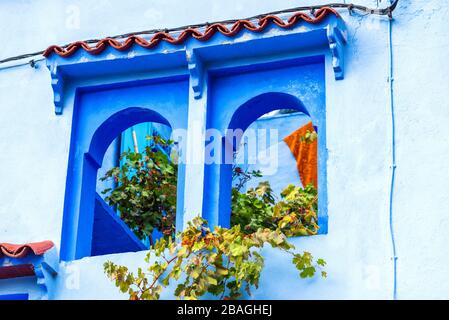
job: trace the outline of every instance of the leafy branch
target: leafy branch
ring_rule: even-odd
[[[168,153],[163,151],[169,149],[174,142],[165,140],[158,135],[147,136],[149,144],[143,153],[125,152],[121,155],[122,166],[109,169],[101,180],[113,179],[117,186],[112,189],[106,189],[102,193],[107,195],[104,200],[110,205],[117,208],[121,218],[135,233],[141,239],[149,238],[151,246],[153,243],[152,234],[155,229],[161,232],[164,236],[169,237],[174,235],[176,207],[177,185],[177,176],[178,166],[169,158]]]
[[[295,248],[281,230],[260,229],[256,232],[249,234],[242,233],[239,224],[230,229],[218,227],[211,230],[207,227],[207,221],[197,216],[183,232],[177,234],[178,241],[173,241],[172,238],[158,240],[153,248],[147,255],[146,260],[148,264],[153,254],[156,260],[149,267],[145,273],[139,268],[136,274],[129,272],[126,267],[118,266],[111,262],[106,262],[104,268],[106,273],[124,293],[128,293],[132,300],[156,300],[160,298],[160,293],[173,281],[177,283],[174,295],[181,299],[196,299],[208,293],[226,300],[241,298],[243,289],[250,295],[252,287],[258,288],[261,272],[264,266],[264,258],[259,251],[266,245],[279,249],[291,255],[292,262],[298,271],[301,278],[313,277],[317,271],[322,269],[326,264],[321,258],[315,261],[309,252],[300,253],[294,252]],[[327,274],[321,270],[321,274],[324,278]],[[148,276],[153,279],[150,283]]]
[[[172,141],[166,141],[158,136],[148,137],[152,143],[143,154],[126,152],[121,156],[122,166],[109,170],[103,179],[113,178],[117,185],[113,190],[109,189],[102,192],[108,194],[106,200],[111,206],[116,206],[121,217],[128,226],[142,239],[149,237],[151,247],[144,261],[150,266],[144,271],[140,267],[136,273],[130,272],[127,267],[114,264],[109,261],[104,264],[104,271],[122,292],[127,293],[132,300],[158,300],[163,289],[169,286],[170,282],[177,282],[174,295],[181,299],[197,299],[207,294],[211,294],[221,299],[239,299],[245,290],[250,295],[253,288],[258,288],[260,276],[264,266],[264,258],[259,251],[266,245],[288,253],[301,278],[313,277],[317,271],[321,271],[321,276],[326,277],[326,272],[322,270],[326,263],[323,259],[314,260],[309,252],[297,253],[287,237],[315,235],[318,231],[317,212],[317,192],[313,185],[308,185],[304,188],[288,185],[278,197],[274,193],[268,181],[260,182],[257,187],[242,191],[246,184],[253,178],[262,177],[260,171],[245,171],[234,165],[233,177],[231,229],[216,227],[212,230],[208,228],[207,221],[199,217],[190,222],[185,230],[176,234],[174,228],[176,200],[177,165],[171,161],[164,150],[170,148]],[[165,236],[154,243],[151,236],[154,229],[161,231]],[[308,143],[317,137],[311,133],[306,138]]]

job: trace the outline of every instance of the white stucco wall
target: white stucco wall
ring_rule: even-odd
[[[392,128],[391,124],[389,74],[388,20],[372,16],[349,15],[342,11],[349,33],[346,55],[345,80],[335,81],[327,60],[326,77],[328,167],[329,234],[294,240],[299,249],[306,249],[327,260],[329,279],[299,280],[293,268],[276,253],[267,252],[267,262],[260,289],[254,298],[372,298],[389,299],[393,297],[393,275],[389,212]],[[393,222],[397,253],[397,297],[401,299],[412,298],[449,298],[449,258],[446,247],[449,240],[449,161],[449,108],[446,95],[449,91],[449,67],[446,62],[449,40],[447,36],[448,0],[401,0],[395,14],[393,29],[394,82],[393,91],[396,126],[397,175],[394,187]],[[48,239],[60,244],[72,111],[68,107],[62,116],[55,116],[49,71],[40,61],[36,69],[12,64],[0,65],[0,242],[23,243]],[[42,50],[50,45],[159,27],[174,27],[193,23],[243,17],[304,4],[320,4],[328,1],[301,1],[285,0],[271,1],[243,0],[213,1],[208,0],[112,1],[66,0],[18,1],[10,0],[0,2],[0,59],[24,53]],[[112,259],[132,267],[143,263],[143,253],[81,259],[61,266],[56,297],[63,299],[123,297],[105,277],[102,270],[103,260]],[[11,282],[0,281],[0,291],[11,292]],[[356,0],[357,3],[375,6],[376,0]],[[384,0],[378,5],[387,6]]]

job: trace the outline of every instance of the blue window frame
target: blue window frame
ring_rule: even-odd
[[[106,90],[102,88],[90,88],[77,91],[77,100],[73,117],[71,145],[67,180],[61,250],[61,259],[66,260],[78,259],[87,256],[123,252],[126,247],[133,249],[128,251],[144,250],[145,246],[140,246],[139,240],[134,238],[130,232],[100,232],[98,225],[115,226],[114,230],[126,230],[125,226],[116,221],[111,220],[113,213],[107,210],[96,220],[94,213],[96,208],[105,208],[105,204],[98,204],[101,200],[96,193],[97,170],[101,167],[104,156],[110,144],[125,130],[134,125],[145,122],[161,123],[170,127],[180,128],[185,127],[187,102],[187,82],[182,78],[174,78],[162,83],[148,81],[130,86],[122,86]],[[135,242],[136,246],[123,246],[124,241],[114,241],[119,233],[126,237],[128,243]],[[94,230],[100,240],[109,242],[108,246],[94,244]],[[167,106],[178,106],[171,109]]]

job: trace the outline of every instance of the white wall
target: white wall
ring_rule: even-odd
[[[447,33],[447,20],[449,16],[449,0],[441,1],[405,1],[399,8],[393,35],[395,63],[395,98],[397,129],[397,181],[394,202],[395,227],[397,236],[398,258],[398,292],[400,298],[416,298],[423,297],[436,299],[449,298],[449,261],[447,246],[449,242],[449,151],[449,103],[447,97],[449,90],[449,70],[447,49],[449,44]]]
[[[295,239],[297,246],[327,260],[329,279],[293,280],[297,273],[276,253],[267,252],[267,263],[261,286],[255,297],[274,298],[393,298],[393,275],[389,215],[391,148],[391,125],[389,76],[388,20],[371,16],[350,15],[342,11],[349,33],[349,42],[346,49],[346,72],[344,81],[335,81],[329,64],[326,71],[328,167],[329,234],[305,239]],[[397,174],[394,188],[393,219],[398,258],[397,281],[397,298],[449,298],[449,280],[447,246],[449,242],[449,160],[448,126],[449,110],[446,95],[449,90],[449,68],[446,60],[449,41],[447,36],[448,0],[400,0],[393,27],[394,83],[394,102],[396,125]],[[0,241],[21,243],[51,239],[59,248],[72,111],[67,107],[62,116],[54,116],[49,71],[41,61],[36,69],[25,66],[7,68],[0,66]],[[15,55],[44,49],[48,45],[160,27],[173,27],[193,23],[243,17],[300,5],[297,1],[282,0],[274,1],[242,0],[214,1],[207,0],[113,1],[50,1],[10,1],[0,2],[0,41],[3,45],[0,59]],[[120,296],[103,274],[102,262],[108,258],[132,265],[142,264],[143,253],[81,259],[61,266],[58,298],[115,298]],[[69,285],[77,271],[79,275],[78,288]],[[353,2],[375,6],[376,0],[358,0]],[[320,4],[328,1],[301,1],[301,4]]]

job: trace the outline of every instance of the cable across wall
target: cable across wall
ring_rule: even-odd
[[[373,15],[386,16],[391,19],[393,12],[397,6],[399,0],[395,0],[391,5],[385,8],[373,8],[351,3],[331,3],[323,5],[317,5],[296,7],[288,9],[279,10],[253,16],[242,19],[237,19],[217,21],[212,23],[207,22],[205,23],[189,25],[168,29],[155,29],[132,32],[106,37],[109,39],[114,39],[118,40],[134,36],[156,34],[162,32],[166,33],[175,32],[192,29],[206,28],[212,25],[220,24],[224,25],[229,24],[234,24],[240,21],[245,20],[249,21],[257,19],[261,19],[268,16],[276,15],[294,12],[309,11],[313,16],[316,11],[324,8],[345,9],[351,13],[356,12]],[[9,62],[41,56],[44,54],[45,50],[13,56],[0,60],[0,64],[8,63]],[[81,42],[88,44],[94,44],[103,40],[101,39],[88,39]],[[27,63],[23,63],[19,65],[30,64],[33,68],[36,61],[44,59],[42,58],[37,59],[32,59]],[[73,44],[72,43],[60,46],[60,48],[66,48]]]

